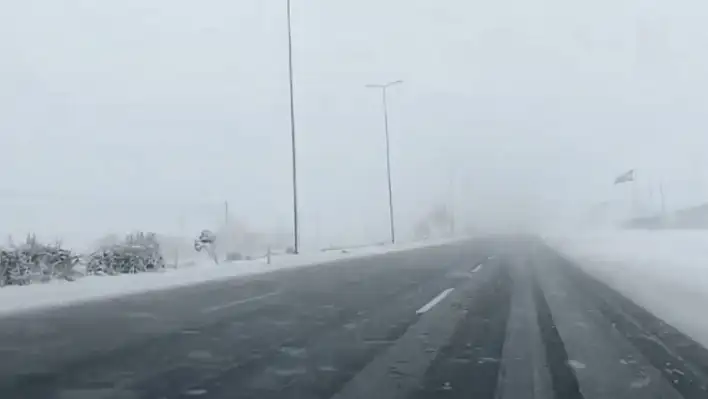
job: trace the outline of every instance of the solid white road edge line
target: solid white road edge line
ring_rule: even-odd
[[[435,306],[454,290],[454,288],[448,288],[442,292],[422,307],[416,311],[416,314],[422,314],[427,312]]]
[[[471,270],[471,273],[474,273],[478,271],[482,268],[483,264],[480,263]]]
[[[278,294],[278,292],[272,292],[270,293],[254,297],[244,299],[227,303],[206,308],[202,310],[202,313],[209,313],[240,305],[264,299]]]

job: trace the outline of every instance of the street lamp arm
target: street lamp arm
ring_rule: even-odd
[[[365,85],[366,88],[370,88],[387,89],[388,87],[404,83],[404,81],[402,80],[396,80],[398,81],[394,81],[383,84],[369,84]]]

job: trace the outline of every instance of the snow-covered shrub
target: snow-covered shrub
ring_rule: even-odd
[[[57,278],[72,281],[75,279],[77,273],[73,270],[80,258],[68,250],[57,247],[46,247],[44,251],[37,254],[35,254],[34,264],[40,265],[44,276],[50,276],[53,278]]]
[[[0,249],[0,286],[11,285],[25,285],[30,283],[30,269],[28,264],[21,262],[19,254],[17,251],[10,249]]]
[[[6,249],[0,249],[0,286],[9,285],[25,285],[37,280],[45,282],[55,278],[70,280],[74,280],[74,267],[80,259],[70,251],[62,248],[59,244],[51,245],[38,243],[35,236],[29,235],[23,245]]]
[[[215,263],[219,263],[218,259],[218,255],[216,253],[216,235],[209,230],[203,230],[195,241],[194,243],[194,247],[197,252],[205,251],[214,261]]]
[[[135,273],[161,269],[165,267],[164,259],[161,253],[160,246],[154,233],[139,233],[127,236],[122,243],[112,245],[102,248],[90,255],[87,265],[87,274],[105,274],[114,275],[128,273]]]

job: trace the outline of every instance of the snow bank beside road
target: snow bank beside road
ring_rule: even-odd
[[[60,281],[53,281],[49,283],[24,286],[9,286],[0,288],[0,315],[49,307],[64,306],[80,302],[117,297],[139,293],[173,288],[217,280],[269,272],[276,270],[311,266],[343,259],[350,259],[443,244],[452,241],[448,240],[432,240],[424,242],[390,245],[383,245],[317,253],[288,256],[273,256],[271,264],[267,264],[264,259],[249,261],[227,262],[215,266],[209,259],[189,267],[174,269],[167,269],[162,272],[131,274],[115,276],[87,276],[74,282]]]
[[[692,337],[708,348],[708,320],[705,316],[705,307],[708,302],[708,231],[650,231],[628,230],[607,230],[581,233],[556,234],[545,238],[548,243],[578,263],[585,271],[621,292],[638,304]]]

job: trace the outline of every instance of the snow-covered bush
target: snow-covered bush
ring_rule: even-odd
[[[105,274],[114,275],[128,273],[134,273],[150,271],[164,268],[165,264],[164,259],[161,253],[160,246],[154,233],[144,233],[140,232],[126,237],[122,243],[107,246],[102,248],[90,255],[86,268],[88,274]]]
[[[0,249],[0,286],[11,285],[25,285],[30,283],[30,266],[20,260],[20,255],[16,250],[10,249]]]
[[[216,240],[217,238],[215,234],[209,230],[203,230],[195,241],[194,243],[194,247],[197,252],[205,251],[214,261],[215,263],[219,263],[218,259],[218,255],[216,253]]]
[[[29,235],[23,245],[6,249],[0,249],[0,286],[9,285],[24,285],[29,284],[33,281],[48,281],[54,278],[73,280],[75,276],[74,267],[79,261],[78,257],[68,250],[61,248],[59,244],[51,245],[38,243],[34,235]]]

